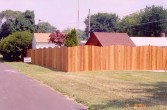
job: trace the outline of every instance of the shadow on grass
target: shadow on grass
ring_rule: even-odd
[[[33,64],[31,63],[27,63],[28,65],[32,65],[37,66],[51,70],[57,72],[63,72],[65,71],[61,71],[51,67],[47,67],[45,64],[45,66]],[[23,61],[23,63],[24,63],[24,62]]]
[[[37,66],[51,70],[57,72],[62,72],[64,71],[60,71],[54,68],[49,67],[45,66],[47,65],[43,66],[30,63],[27,63],[25,64]],[[12,63],[12,61],[10,61],[4,60],[2,55],[0,53],[0,61],[1,63],[10,62]],[[21,61],[19,62],[23,63],[25,62]],[[15,61],[18,62],[20,61]],[[13,62],[15,62],[14,60]]]
[[[162,106],[166,106],[167,108],[167,82],[158,82],[154,84],[142,84],[138,86],[143,86],[145,88],[137,89],[131,89],[128,93],[132,94],[137,92],[137,94],[140,94],[138,95],[145,93],[150,95],[146,95],[145,97],[137,98],[134,97],[130,99],[114,100],[107,100],[109,101],[102,103],[104,104],[97,105],[93,105],[88,109],[91,110],[107,110],[112,109],[110,110],[119,109],[123,109],[123,110],[125,109],[130,110],[127,108],[138,108],[142,109],[143,107],[147,107]],[[137,86],[139,85],[135,85]]]
[[[152,86],[155,88],[151,89],[147,88],[149,89],[145,89],[146,92],[148,92],[152,93],[152,96],[149,96],[146,98],[150,98],[156,101],[157,104],[163,105],[167,105],[167,82],[158,82],[158,83],[150,85],[143,85],[146,86]]]

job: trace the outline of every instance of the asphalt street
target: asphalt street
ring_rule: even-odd
[[[66,97],[53,90],[46,86],[20,73],[6,65],[2,63],[0,63],[0,110],[86,110],[86,109],[83,105],[79,104],[72,100],[67,99]]]

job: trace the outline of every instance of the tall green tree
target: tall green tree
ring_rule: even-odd
[[[66,38],[65,45],[65,46],[70,47],[79,45],[79,43],[77,33],[75,29],[72,29],[68,34]]]
[[[0,38],[4,38],[10,34],[12,34],[15,30],[15,24],[14,20],[8,20],[2,24],[0,32]]]
[[[110,13],[96,13],[98,14],[91,15],[90,24],[91,28],[90,31],[97,32],[114,32],[118,29],[116,28],[119,20],[120,20],[118,16],[116,14]],[[86,26],[85,32],[86,32],[88,36],[88,18],[86,18],[84,22],[85,22]]]
[[[2,24],[0,34],[0,39],[3,38],[7,37],[8,35],[13,33],[14,32],[20,31],[18,32],[24,31],[28,31],[32,33],[35,31],[35,22],[34,18],[35,16],[33,11],[30,11],[28,10],[23,13],[15,12],[18,13],[16,16],[13,16],[13,12],[11,16],[10,17],[8,13],[6,16],[7,18],[11,18],[12,15],[12,19],[8,19]]]
[[[142,36],[160,36],[161,33],[165,31],[166,26],[167,26],[165,22],[167,22],[167,10],[160,6],[154,6],[154,5],[150,7],[146,7],[144,10],[144,12],[141,19],[141,25],[138,26],[142,28],[141,33]]]
[[[124,17],[124,19],[123,17],[119,23],[118,28],[119,26],[119,32],[125,32],[129,34],[131,36],[138,36],[139,35],[137,25],[141,23],[142,16],[143,12],[141,10],[140,12],[134,13],[130,15]]]
[[[35,28],[35,32],[44,33],[50,33],[55,31],[57,29],[49,23],[47,22],[41,22],[37,24]]]
[[[166,32],[167,34],[167,10],[165,9],[161,6],[154,6],[154,5],[150,7],[147,7],[143,10],[137,13],[132,14],[127,16],[123,18],[119,24],[120,31],[122,32],[126,32],[131,36],[146,36],[151,37],[149,36],[155,37],[159,37],[162,32]]]
[[[16,18],[15,23],[15,30],[18,31],[30,31],[32,34],[35,30],[35,19],[34,21],[35,15],[33,11],[26,10],[28,11],[26,11],[21,15]]]
[[[13,32],[14,32],[15,28],[15,23],[16,17],[20,16],[22,13],[23,12],[10,10],[6,10],[1,12],[0,13],[0,27],[1,25],[0,30],[0,39],[1,39],[7,36]]]

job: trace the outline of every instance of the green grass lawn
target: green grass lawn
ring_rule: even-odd
[[[85,104],[91,110],[139,110],[167,110],[167,72],[162,73],[158,73],[145,71],[112,71],[90,72],[69,73],[54,71],[50,69],[39,66],[28,64],[12,62],[6,62],[6,63],[24,74],[45,84],[74,99],[78,102]]]

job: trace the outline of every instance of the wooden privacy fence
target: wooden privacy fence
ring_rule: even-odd
[[[31,57],[32,59],[32,64],[35,64],[43,66],[51,67],[61,71],[69,72],[88,71],[109,70],[167,70],[167,48],[152,46],[131,47],[129,46],[109,46],[105,47],[89,46],[77,46],[75,47],[68,47],[41,49],[32,50],[32,49],[27,51],[27,57]]]

